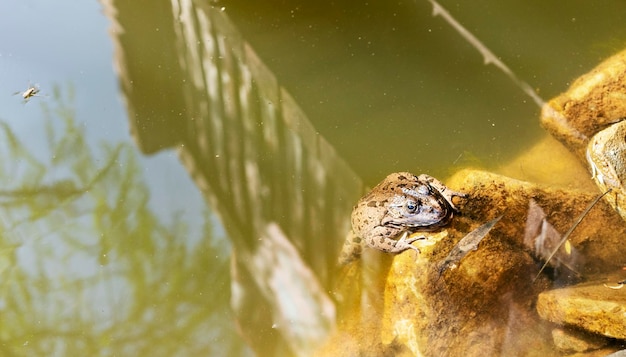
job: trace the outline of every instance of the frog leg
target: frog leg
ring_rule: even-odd
[[[343,245],[342,250],[338,258],[339,265],[345,265],[359,258],[361,254],[362,248],[362,240],[351,230],[350,230]]]
[[[417,255],[421,253],[419,249],[411,244],[412,242],[423,239],[427,238],[425,235],[409,237],[409,232],[405,231],[400,238],[397,240],[394,248],[397,249],[391,253],[399,253],[406,250],[411,249],[415,250]]]
[[[409,232],[404,231],[399,239],[393,239],[383,236],[376,236],[366,240],[367,244],[371,247],[388,253],[399,253],[409,249],[414,249],[417,253],[421,253],[419,249],[411,244],[413,242],[422,239],[426,239],[426,236],[417,236],[409,237]]]
[[[453,197],[467,198],[465,197],[469,196],[465,193],[454,191],[447,187],[442,182],[435,178],[429,175],[425,174],[421,174],[418,178],[419,181],[427,182],[429,186],[430,186],[440,193],[442,197],[446,200],[455,211],[459,211],[459,209],[454,205],[453,201]]]

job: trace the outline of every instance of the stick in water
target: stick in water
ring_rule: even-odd
[[[547,259],[533,280],[534,283],[559,249],[564,244],[575,229],[581,222],[585,216],[586,216],[599,200],[611,191],[611,188],[605,192],[597,196],[587,207],[579,216],[574,223],[570,228],[565,234],[559,243],[552,252]]]
[[[529,84],[516,76],[514,72],[491,52],[484,44],[462,25],[442,6],[436,0],[428,0],[433,6],[433,16],[440,16],[476,49],[480,52],[483,57],[485,65],[492,64],[498,68],[504,73],[525,93],[541,108],[546,103],[543,99],[539,97]]]

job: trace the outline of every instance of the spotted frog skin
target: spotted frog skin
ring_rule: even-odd
[[[419,239],[425,239],[424,235],[409,237],[412,232],[434,230],[448,223],[457,209],[453,202],[453,197],[467,197],[462,193],[452,191],[441,182],[433,177],[424,174],[417,176],[407,172],[391,173],[370,192],[359,200],[352,212],[351,220],[354,237],[348,238],[340,257],[340,263],[345,264],[355,259],[360,252],[360,245],[364,243],[369,247],[390,253],[399,253],[411,248],[419,253],[419,249],[410,244]]]

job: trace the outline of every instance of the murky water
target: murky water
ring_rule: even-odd
[[[320,132],[328,139],[371,186],[390,172],[404,169],[431,173],[438,176],[447,175],[451,166],[467,162],[489,167],[508,160],[533,142],[542,132],[537,123],[539,108],[505,75],[492,65],[484,65],[483,56],[439,16],[432,17],[433,7],[429,1],[408,1],[391,5],[381,1],[347,5],[324,2],[307,5],[305,1],[256,6],[244,1],[236,1],[226,9],[268,65],[290,91]],[[442,3],[452,15],[545,100],[563,91],[572,80],[623,47],[626,34],[620,25],[622,4],[614,3],[613,7],[582,3],[554,4],[537,3],[503,4],[488,1],[479,3]]]
[[[433,16],[430,1],[348,4],[329,2],[163,1],[155,4],[115,1],[56,4],[33,0],[0,5],[0,118],[2,126],[0,185],[0,272],[4,288],[0,294],[2,351],[7,355],[199,356],[204,355],[305,355],[316,349],[335,327],[338,313],[336,258],[348,228],[350,209],[364,190],[392,171],[426,172],[444,178],[461,166],[498,167],[529,147],[544,134],[538,123],[539,106],[512,79],[492,64],[485,65],[484,56],[440,16]],[[476,2],[464,4],[442,3],[454,17],[545,101],[566,89],[570,81],[625,46],[624,3],[571,2],[567,4]],[[40,93],[25,103],[19,93],[37,84]]]

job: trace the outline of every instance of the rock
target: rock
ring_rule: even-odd
[[[534,204],[544,212],[544,218],[535,223],[542,227],[548,225],[561,234],[567,231],[596,195],[585,190],[538,185],[487,172],[467,169],[458,172],[445,182],[452,189],[469,194],[459,206],[461,211],[441,232],[429,232],[429,241],[418,241],[421,255],[411,250],[397,255],[391,255],[371,250],[361,261],[361,287],[344,288],[345,305],[341,310],[339,329],[324,351],[350,351],[349,355],[366,355],[375,351],[376,355],[473,356],[498,355],[554,355],[553,323],[540,318],[535,307],[538,294],[552,286],[551,274],[542,274],[534,281],[542,262],[536,255],[533,244],[526,243],[530,207]],[[571,265],[583,276],[621,268],[623,239],[626,234],[626,223],[604,201],[599,201],[569,237],[569,247],[587,258],[585,262],[574,260]],[[458,262],[456,268],[439,273],[437,266],[463,237],[477,227],[502,214],[501,219],[479,244],[477,250],[471,251]],[[559,276],[565,281],[571,281],[570,271]],[[344,285],[354,285],[357,280],[351,277]]]
[[[604,198],[626,221],[626,143],[624,136],[626,125],[623,121],[626,116],[626,49],[603,62],[591,71],[577,79],[566,92],[553,99],[543,107],[541,120],[544,127],[578,157],[592,173],[600,192],[611,192]]]
[[[386,344],[399,343],[418,355],[435,356],[444,354],[452,356],[519,355],[542,352],[552,354],[553,342],[550,336],[551,325],[541,321],[532,307],[539,292],[546,289],[551,282],[543,275],[533,283],[539,265],[523,242],[530,199],[537,201],[548,214],[548,220],[561,232],[565,232],[584,208],[596,196],[585,192],[537,185],[482,171],[462,170],[446,181],[448,186],[470,195],[461,210],[463,216],[456,217],[446,230],[447,234],[431,247],[420,247],[422,253],[417,259],[411,254],[401,254],[395,258],[390,268],[385,287],[385,306],[381,336]],[[586,267],[580,267],[583,274],[616,267],[616,247],[621,247],[621,239],[615,235],[616,229],[625,233],[623,220],[603,202],[599,202],[599,207],[592,210],[589,218],[584,220],[577,235],[571,235],[572,245],[593,258]],[[470,252],[459,264],[457,269],[446,271],[440,277],[433,266],[444,258],[461,238],[475,227],[501,214],[505,215],[474,252]]]
[[[612,289],[600,283],[586,284],[543,292],[539,296],[537,303],[537,311],[542,318],[558,324],[565,324],[594,333],[613,338],[626,339],[626,289]]]
[[[586,166],[558,141],[546,133],[544,137],[530,147],[525,149],[521,154],[510,162],[496,169],[495,172],[502,175],[524,181],[532,182],[536,184],[550,185],[590,192],[595,192],[596,187]]]
[[[504,355],[523,355],[536,351],[543,351],[546,355],[552,349],[548,326],[540,321],[531,307],[539,286],[532,286],[530,277],[535,269],[532,259],[522,251],[513,249],[499,242],[500,235],[495,228],[481,243],[478,250],[467,255],[460,263],[458,268],[445,272],[440,278],[432,263],[440,255],[439,243],[430,250],[422,248],[422,256],[416,260],[408,254],[400,255],[395,259],[390,269],[385,290],[385,309],[383,317],[382,339],[385,344],[399,343],[407,348],[416,356],[467,356]]]
[[[626,51],[622,51],[606,60],[600,64],[588,73],[578,78],[570,87],[568,91],[549,101],[542,109],[541,123],[551,134],[576,154],[581,161],[585,162],[585,152],[589,139],[599,131],[612,124],[626,118]]]
[[[601,348],[607,345],[608,343],[607,339],[600,336],[571,328],[555,328],[552,332],[552,336],[555,346],[560,350],[564,352],[584,352]]]
[[[504,216],[498,226],[498,230],[502,231],[502,239],[516,247],[523,247],[530,200],[534,200],[546,213],[548,223],[562,234],[569,230],[576,219],[598,195],[594,193],[589,193],[585,190],[569,189],[553,186],[544,186],[517,180],[483,171],[475,170],[461,170],[446,181],[448,186],[456,190],[469,193],[469,197],[462,209],[464,217],[483,223],[504,212]],[[617,213],[604,201],[599,201],[572,233],[569,238],[571,245],[576,248],[585,259],[585,266],[579,265],[580,273],[587,276],[620,268],[623,257],[623,241],[622,237],[626,236],[626,225]]]

